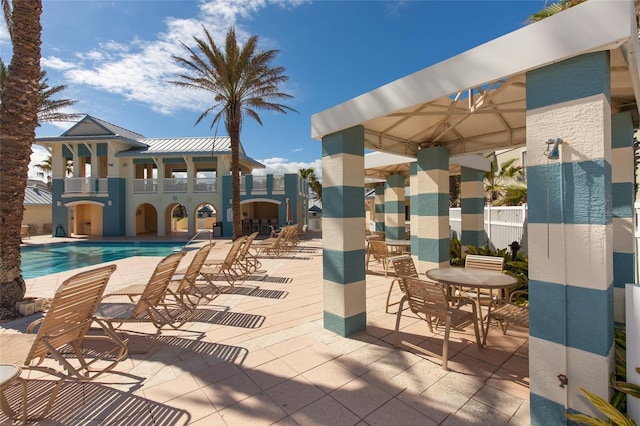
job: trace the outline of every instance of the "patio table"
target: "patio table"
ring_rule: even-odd
[[[26,381],[19,377],[21,373],[21,369],[19,366],[11,364],[0,364],[0,408],[4,414],[8,416],[11,419],[17,418],[16,414],[11,408],[5,396],[4,391],[11,383],[17,380],[22,384],[22,400],[21,404],[22,414],[22,424],[26,423],[27,417],[27,392]]]
[[[476,289],[500,290],[515,287],[518,283],[517,279],[510,275],[497,271],[473,268],[455,267],[442,267],[429,270],[425,272],[426,277],[434,281],[447,285],[449,293],[451,286],[469,287]],[[484,322],[482,314],[478,309],[478,315],[481,327],[484,334]]]
[[[411,244],[410,240],[409,240],[384,239],[387,246],[398,248],[399,250],[402,254],[406,253],[411,246]]]

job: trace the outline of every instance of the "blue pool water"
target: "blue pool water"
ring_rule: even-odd
[[[29,247],[21,247],[21,265],[23,278],[28,279],[78,268],[121,259],[134,256],[165,256],[182,248],[182,244],[178,242],[88,242],[68,243]]]

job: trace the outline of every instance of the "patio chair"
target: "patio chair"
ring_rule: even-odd
[[[384,268],[385,276],[386,278],[388,276],[389,258],[395,256],[401,255],[402,253],[398,251],[393,251],[389,249],[385,241],[369,238],[369,246],[370,252],[367,258],[366,268],[368,269],[368,262],[371,255],[374,259],[382,263]]]
[[[485,346],[491,320],[496,320],[499,324],[502,330],[505,335],[509,324],[514,324],[522,327],[529,328],[529,314],[528,301],[523,304],[519,304],[513,303],[514,300],[527,294],[527,290],[518,290],[511,293],[507,303],[496,305],[495,309],[492,310],[493,305],[489,305],[489,308],[486,319],[486,327],[483,338],[483,346]]]
[[[30,239],[31,237],[29,227],[28,225],[21,225],[20,232],[20,237],[21,239],[24,238]]]
[[[275,256],[279,256],[285,249],[283,239],[286,234],[287,226],[278,233],[276,237],[265,239],[266,240],[254,241],[251,246],[256,250],[256,257],[263,253],[271,257]]]
[[[218,260],[207,260],[200,270],[200,274],[205,280],[211,291],[220,292],[220,289],[213,283],[217,279],[224,278],[232,288],[238,282],[242,282],[246,279],[242,270],[240,270],[237,264],[238,255],[248,236],[241,236],[233,242],[224,259]]]
[[[238,254],[236,262],[237,266],[241,269],[244,274],[244,280],[253,273],[257,271],[262,265],[260,261],[251,252],[252,245],[254,241],[258,234],[258,232],[255,232],[247,237]]]
[[[153,346],[165,327],[177,329],[190,319],[192,312],[184,304],[176,303],[166,298],[167,288],[185,252],[178,252],[167,256],[159,262],[140,296],[136,302],[105,302],[105,300],[118,295],[114,293],[105,296],[96,311],[96,321],[105,324],[114,334],[123,324],[134,323],[150,323],[156,328],[156,332],[149,347],[144,352],[148,352]]]
[[[166,297],[171,297],[175,303],[179,305],[184,304],[183,308],[191,310],[193,312],[204,297],[209,301],[213,300],[220,293],[212,293],[199,287],[196,281],[200,273],[200,270],[215,243],[215,242],[205,245],[198,250],[193,257],[186,270],[182,273],[176,272],[173,276],[167,288],[167,292]],[[131,284],[117,290],[106,295],[105,297],[116,296],[127,296],[131,302],[135,302],[143,293],[147,284],[142,282],[141,284]]]
[[[404,283],[401,277],[407,277],[418,278],[419,275],[412,258],[410,255],[403,255],[399,256],[396,256],[389,258],[394,268],[396,274],[396,278],[392,280],[387,295],[385,312],[389,313],[389,307],[400,304],[400,301],[392,303],[390,303],[390,297],[395,283],[397,283],[404,295],[405,292],[403,287]]]
[[[496,256],[474,255],[469,254],[465,258],[465,268],[491,270],[501,272],[503,271],[504,263],[504,258]],[[462,287],[457,289],[459,295],[467,297],[473,300],[477,308],[479,317],[482,322],[483,318],[481,308],[482,305],[489,306],[501,297],[494,295],[492,290],[480,289],[478,288],[470,289]]]
[[[448,370],[448,350],[449,338],[451,329],[461,329],[473,323],[477,346],[481,348],[481,341],[475,304],[461,300],[461,305],[468,303],[471,307],[471,311],[463,310],[459,307],[451,307],[444,287],[436,283],[409,277],[402,277],[405,295],[401,300],[397,314],[394,346],[398,347],[400,343],[399,327],[405,301],[409,304],[409,308],[414,314],[428,323],[430,332],[433,332],[435,318],[437,327],[440,323],[445,325],[442,352],[442,368]],[[431,355],[437,355],[408,342],[401,342],[405,345],[415,350]]]
[[[94,321],[94,314],[110,277],[116,269],[116,265],[109,265],[77,274],[65,280],[57,291],[45,316],[31,324],[26,333],[0,334],[0,363],[18,366],[22,369],[39,371],[58,377],[58,381],[50,395],[42,413],[35,418],[43,417],[48,412],[64,382],[68,380],[90,381],[111,370],[127,356],[127,342],[122,340],[107,327],[98,322],[104,334],[88,333]],[[95,340],[100,344],[86,348],[85,344]],[[46,358],[53,358],[53,362],[44,362]],[[36,335],[31,333],[37,328]]]

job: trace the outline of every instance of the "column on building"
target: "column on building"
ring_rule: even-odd
[[[400,174],[388,175],[384,188],[384,228],[386,239],[405,239],[405,177]]]
[[[483,183],[484,175],[483,171],[461,166],[461,231],[460,242],[463,247],[469,245],[478,247],[487,245],[484,228],[484,188]]]
[[[527,73],[527,134],[529,223],[528,232],[530,323],[529,368],[531,375],[530,400],[532,425],[564,424],[566,411],[575,411],[592,415],[598,413],[579,390],[583,388],[609,400],[609,379],[613,364],[613,237],[611,217],[612,201],[610,70],[609,51],[583,55],[541,68]],[[559,158],[548,158],[555,141],[559,141]],[[559,381],[563,376],[567,377],[567,385]]]
[[[385,184],[380,184],[375,187],[375,196],[374,211],[375,231],[385,232]]]
[[[364,203],[364,130],[363,126],[356,126],[324,137],[322,141],[323,211],[323,279],[324,327],[342,336],[347,336],[353,333],[366,329],[365,229],[362,225],[365,216]]]
[[[636,242],[633,219],[634,213],[635,156],[633,135],[634,131],[631,113],[627,112],[612,116],[612,204],[613,250],[614,320],[619,323],[625,323],[625,287],[627,283],[637,282],[635,276],[634,257]]]
[[[416,212],[418,187],[417,172],[417,162],[409,163],[409,191],[410,229],[411,251],[413,260],[416,267],[419,265],[417,243],[418,245],[417,230],[418,216]]]
[[[449,153],[444,147],[433,147],[418,151],[417,155],[416,176],[416,193],[411,200],[412,204],[411,210],[415,217],[416,239],[412,241],[412,253],[417,250],[417,259],[416,266],[420,272],[448,265],[450,256],[449,227]],[[414,229],[414,224],[412,220],[411,229],[413,235]]]

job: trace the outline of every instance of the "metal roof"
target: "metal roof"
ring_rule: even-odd
[[[435,146],[442,146],[448,149],[451,155],[490,152],[502,148],[524,146],[526,142],[526,72],[587,53],[610,50],[611,63],[611,103],[612,113],[629,110],[638,112],[637,100],[640,96],[639,58],[640,48],[633,0],[615,1],[588,1],[543,20],[520,29],[326,110],[313,115],[311,121],[311,136],[316,139],[352,127],[360,125],[364,127],[365,149],[399,154],[415,158],[419,149]]]
[[[154,155],[169,154],[173,155],[180,154],[196,154],[211,155],[212,152],[218,153],[231,151],[231,141],[229,137],[186,137],[184,138],[157,138],[143,139],[139,140],[148,147],[140,149],[134,149],[120,152],[115,155],[121,157],[145,156]],[[244,155],[244,150],[241,146],[240,153]]]
[[[89,134],[96,135],[100,135],[121,136],[127,139],[136,140],[142,139],[145,137],[140,134],[92,116],[87,115],[72,127],[63,133],[61,136],[85,136]],[[91,133],[86,132],[89,128]]]
[[[52,206],[52,195],[50,191],[43,188],[39,185],[29,185],[25,187],[24,205],[41,205]]]

